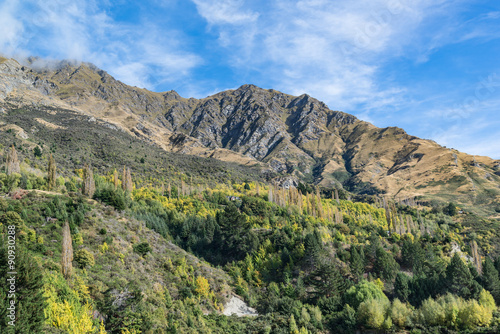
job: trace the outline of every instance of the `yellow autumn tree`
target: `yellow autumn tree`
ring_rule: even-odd
[[[202,276],[198,276],[196,280],[196,288],[195,290],[197,294],[201,297],[208,297],[208,296],[210,292],[210,286],[207,279]]]

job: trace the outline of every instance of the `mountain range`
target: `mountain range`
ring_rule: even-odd
[[[254,166],[299,181],[315,184],[325,188],[344,187],[353,192],[370,195],[377,194],[397,199],[416,198],[443,201],[454,201],[472,209],[481,207],[493,214],[492,208],[500,206],[500,161],[481,156],[475,156],[444,147],[433,141],[415,137],[396,127],[379,128],[352,115],[331,109],[324,103],[308,95],[293,96],[271,89],[264,89],[251,85],[244,85],[234,90],[228,90],[200,99],[182,97],[175,91],[159,93],[126,85],[92,64],[67,61],[43,63],[38,57],[20,61],[0,57],[0,116],[15,108],[44,106],[68,110],[94,118],[165,151],[235,162],[244,166]],[[56,119],[48,120],[41,115],[37,120],[41,126],[56,130],[61,126]],[[17,134],[30,132],[20,127]],[[2,124],[5,132],[9,124]]]

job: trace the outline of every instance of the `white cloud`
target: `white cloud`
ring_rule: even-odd
[[[257,72],[269,82],[271,87],[293,94],[308,93],[324,101],[336,109],[353,110],[358,106],[369,102],[372,108],[398,103],[405,88],[396,86],[386,89],[378,85],[380,68],[388,58],[401,54],[403,48],[412,42],[407,37],[418,30],[426,17],[442,13],[446,2],[425,0],[418,1],[396,0],[352,1],[344,0],[338,1],[310,0],[296,1],[278,0],[267,2],[264,6],[259,2],[224,1],[221,6],[220,1],[192,0],[197,6],[199,13],[219,35],[219,44],[230,52],[231,64],[239,73]]]
[[[156,85],[162,82],[172,82],[185,78],[193,68],[201,63],[200,57],[183,50],[182,39],[176,31],[146,22],[141,25],[131,25],[121,22],[116,22],[107,14],[103,4],[92,1],[78,0],[74,1],[64,0],[45,1],[37,0],[9,1],[0,6],[0,49],[6,54],[27,56],[32,54],[32,50],[37,50],[41,56],[62,59],[75,59],[94,63],[126,83],[155,90]]]
[[[253,22],[258,18],[258,14],[250,10],[244,11],[242,10],[243,2],[242,0],[219,0],[215,1],[205,0],[193,0],[201,16],[205,18],[209,24],[244,24],[249,22]]]
[[[15,52],[18,47],[19,42],[19,38],[22,34],[23,29],[23,25],[17,20],[13,14],[16,10],[18,6],[17,0],[8,0],[0,5],[0,52],[4,54],[11,54]]]

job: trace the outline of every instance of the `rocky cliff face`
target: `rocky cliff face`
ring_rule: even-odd
[[[457,194],[465,200],[474,201],[482,190],[488,192],[490,197],[486,202],[498,201],[500,197],[500,162],[484,157],[475,157],[442,147],[434,142],[417,138],[398,128],[378,128],[351,115],[330,109],[323,103],[307,95],[293,96],[273,90],[265,90],[252,85],[245,85],[235,90],[225,91],[203,99],[183,98],[173,91],[158,93],[125,85],[91,64],[62,62],[52,67],[34,70],[28,64],[23,66],[15,60],[0,59],[0,104],[42,103],[78,110],[111,123],[143,139],[157,144],[166,150],[230,160],[245,164],[262,164],[278,172],[294,175],[298,178],[330,187],[342,184],[356,191],[368,193],[384,192],[390,196],[407,197],[418,195],[447,199],[450,194]]]

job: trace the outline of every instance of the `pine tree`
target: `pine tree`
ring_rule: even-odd
[[[473,278],[471,273],[469,269],[464,262],[457,253],[455,253],[446,269],[446,287],[448,291],[452,293],[460,296],[464,298],[469,298],[471,295],[473,286]]]
[[[20,164],[18,158],[17,152],[14,146],[15,145],[12,145],[10,150],[7,154],[6,161],[6,175],[10,175],[14,173],[20,173]]]
[[[4,245],[4,241],[0,238],[0,276],[3,282],[0,286],[0,331],[5,334],[24,333],[42,333],[43,331],[45,300],[43,293],[43,281],[42,270],[30,254],[28,254],[19,244],[16,248],[15,270],[17,274],[15,278],[16,299],[15,310],[15,327],[8,325],[10,319],[6,316],[11,313],[8,309],[10,301],[8,297],[9,287],[7,281],[10,275],[6,273],[13,271],[9,268],[8,259],[8,252]]]
[[[170,309],[172,307],[173,303],[169,290],[166,288],[165,287],[164,293],[165,301],[165,305],[167,309]]]
[[[498,305],[500,302],[500,283],[499,274],[493,263],[490,258],[487,257],[484,262],[483,269],[482,279],[481,279],[483,287],[487,290],[490,291],[496,302]]]
[[[341,298],[342,294],[347,290],[348,285],[341,273],[339,268],[336,265],[332,259],[326,256],[320,251],[315,254],[316,259],[315,263],[316,267],[311,276],[316,278],[311,281],[311,283],[315,288],[315,292],[318,297],[326,296],[328,298],[330,297]]]
[[[68,222],[64,223],[62,237],[63,235],[62,244],[62,253],[61,268],[63,276],[67,279],[71,276],[72,272],[73,251],[72,244],[71,234]]]
[[[378,247],[376,250],[376,259],[374,263],[374,272],[378,274],[382,279],[387,280],[392,280],[396,274],[399,269],[399,265],[397,263],[394,259],[392,255],[385,251],[383,247]]]
[[[410,279],[406,274],[399,272],[396,277],[394,285],[394,291],[396,295],[396,297],[400,300],[406,303],[409,299],[410,293],[409,283]]]
[[[83,171],[83,176],[82,193],[90,198],[92,198],[95,191],[95,182],[93,177],[93,173],[91,167],[85,163]]]
[[[364,265],[365,259],[361,257],[361,255],[358,251],[356,247],[352,246],[351,249],[351,268],[352,272],[358,280],[360,280],[364,274],[364,270],[365,266]],[[363,252],[363,256],[364,258],[364,254]]]
[[[293,313],[289,319],[289,333],[292,334],[299,334],[299,330],[295,320]]]
[[[51,153],[49,157],[48,168],[48,189],[51,190],[55,188],[56,186],[56,164],[52,154]]]

